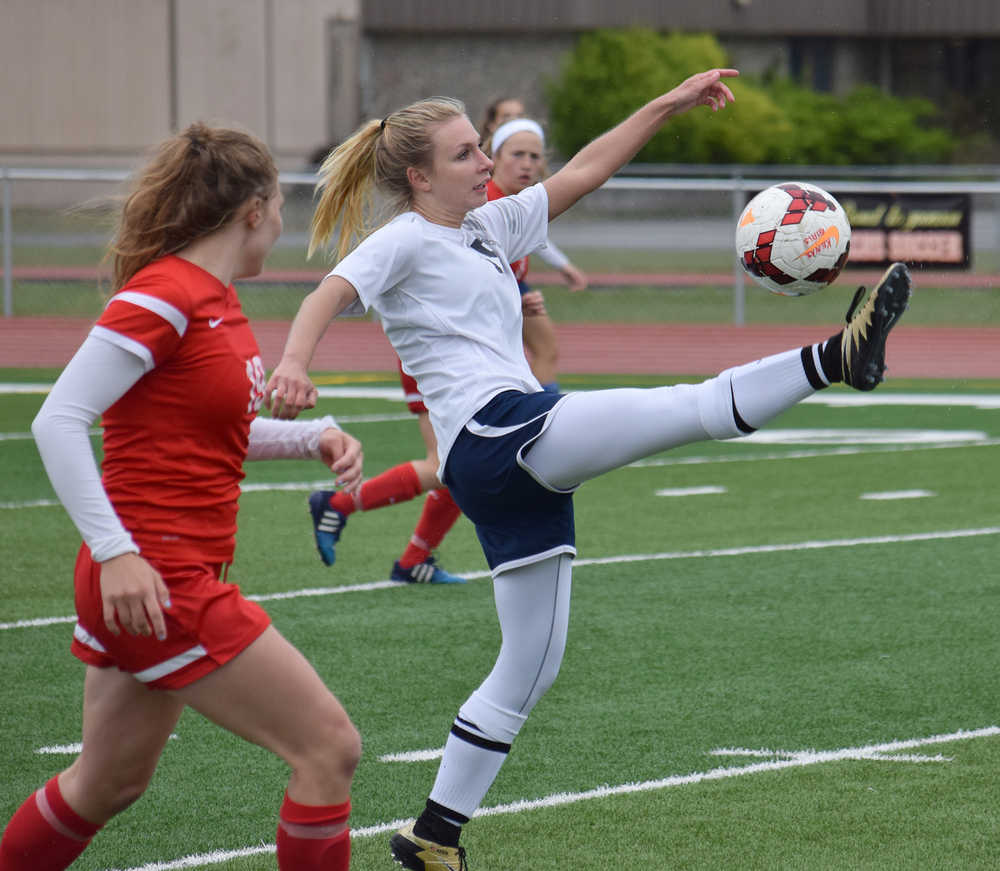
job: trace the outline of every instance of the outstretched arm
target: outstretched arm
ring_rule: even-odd
[[[712,69],[692,76],[665,94],[649,102],[624,121],[584,147],[557,172],[543,182],[548,194],[550,221],[562,213],[583,196],[599,187],[631,159],[671,117],[684,113],[697,106],[704,105],[717,111],[734,100],[733,93],[722,79],[739,75],[735,69]]]
[[[360,441],[340,429],[333,417],[327,415],[322,418],[304,421],[277,420],[258,416],[251,423],[247,460],[286,459],[321,459],[336,476],[335,485],[350,492],[356,490],[361,485],[362,463],[363,456]]]
[[[332,319],[342,312],[358,298],[355,288],[341,276],[328,275],[303,301],[293,321],[281,360],[269,379],[265,391],[265,402],[275,418],[293,418],[304,409],[315,406],[317,393],[307,374],[307,370],[319,341]]]

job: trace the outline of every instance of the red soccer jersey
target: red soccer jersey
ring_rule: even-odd
[[[145,556],[176,561],[229,562],[233,557],[239,494],[251,423],[264,398],[265,374],[257,343],[232,285],[226,287],[199,266],[170,255],[142,269],[111,300],[95,326],[95,333],[147,359],[147,373],[103,415],[103,483],[115,510]]]
[[[526,256],[509,264],[517,281],[524,281],[528,271],[530,257]],[[488,201],[492,201],[506,196],[491,178],[487,185],[487,189]]]

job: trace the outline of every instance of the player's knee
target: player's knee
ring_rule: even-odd
[[[549,651],[543,660],[539,669],[525,709],[531,709],[553,685],[559,673],[563,657],[562,653],[564,648],[557,645]]]
[[[551,687],[557,678],[561,667],[562,655],[547,658],[539,675],[538,679],[539,697]]]
[[[310,768],[326,770],[331,778],[351,780],[361,759],[362,745],[360,733],[344,712],[333,716],[327,717],[317,730],[311,751]]]

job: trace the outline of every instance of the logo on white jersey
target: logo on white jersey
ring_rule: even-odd
[[[490,243],[477,237],[470,245],[472,249],[488,258],[497,270],[499,272],[503,273],[503,260],[499,254],[490,246],[496,243]]]
[[[259,410],[264,400],[266,381],[266,373],[261,359],[258,354],[246,361],[246,371],[250,386],[247,413],[253,413]]]

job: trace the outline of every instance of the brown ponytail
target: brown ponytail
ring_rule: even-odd
[[[182,132],[161,143],[153,156],[134,178],[118,217],[115,233],[105,257],[113,262],[112,293],[120,290],[137,271],[157,259],[180,250],[192,242],[224,226],[250,197],[256,195],[266,198],[272,195],[279,173],[264,142],[245,132],[195,123]]]

